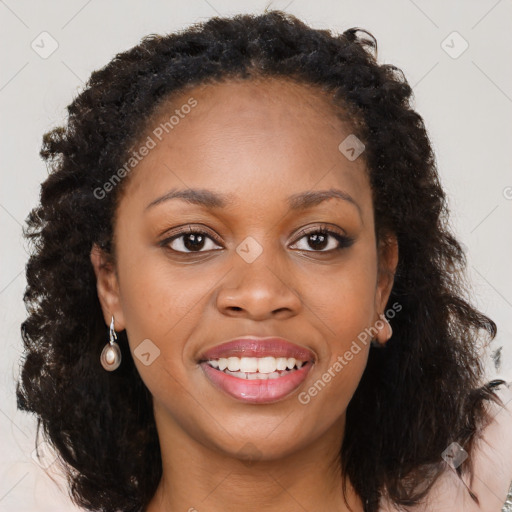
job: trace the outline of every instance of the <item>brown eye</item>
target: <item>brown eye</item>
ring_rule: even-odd
[[[199,252],[205,252],[211,250],[215,250],[215,246],[216,244],[212,237],[205,231],[188,229],[190,230],[183,231],[163,240],[159,245],[167,246],[172,250],[176,252],[186,253]]]
[[[299,250],[303,250],[311,252],[329,252],[346,248],[353,244],[354,239],[352,238],[332,230],[321,228],[316,228],[316,229],[300,232],[303,236],[297,240],[294,244],[295,245],[302,240],[306,240],[302,247],[298,247]],[[309,246],[313,249],[308,249]]]

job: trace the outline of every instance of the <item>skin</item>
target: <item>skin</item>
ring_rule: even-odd
[[[342,498],[338,456],[344,433],[346,408],[358,385],[367,361],[369,345],[361,345],[362,350],[306,405],[299,402],[297,394],[310,388],[384,311],[391,290],[398,257],[397,240],[391,235],[386,245],[376,243],[371,191],[362,156],[350,162],[337,147],[352,130],[334,114],[332,103],[319,89],[279,79],[263,81],[235,81],[193,88],[162,107],[150,126],[155,127],[193,96],[198,103],[131,172],[118,208],[114,231],[117,260],[113,266],[95,245],[90,256],[96,273],[98,294],[107,326],[114,314],[116,331],[126,330],[132,353],[142,341],[149,338],[161,353],[148,367],[134,356],[138,371],[154,398],[154,412],[162,451],[163,479],[147,510],[151,512],[176,511],[349,511]],[[248,404],[229,397],[211,385],[196,362],[201,352],[235,336],[280,336],[312,350],[317,361],[298,390],[272,404]],[[234,195],[226,208],[205,208],[176,198],[145,209],[148,204],[174,189],[200,188]],[[346,191],[358,205],[334,197],[300,212],[289,211],[286,200],[291,194],[332,189]],[[331,236],[323,247],[299,231],[305,227],[318,228],[323,223],[356,239],[350,247],[335,251],[338,242]],[[192,253],[187,235],[160,247],[159,242],[176,233],[177,227],[191,225],[214,236]],[[257,241],[263,252],[250,264],[235,249],[249,236]],[[347,478],[348,502],[355,512],[364,508]],[[382,344],[391,335],[384,326],[376,336]]]

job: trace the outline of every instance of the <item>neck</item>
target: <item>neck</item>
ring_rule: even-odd
[[[235,456],[206,447],[181,429],[155,403],[155,415],[161,447],[163,474],[156,492],[145,512],[172,512],[177,511],[200,512],[225,512],[227,503],[231,510],[278,512],[285,510],[310,511],[363,512],[362,501],[346,478],[346,496],[349,508],[343,498],[339,456],[345,423],[345,414],[326,432],[312,443],[278,459],[264,460],[257,457],[252,460],[241,460]]]

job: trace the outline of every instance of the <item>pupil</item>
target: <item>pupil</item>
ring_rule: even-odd
[[[189,234],[185,237],[185,241],[184,244],[188,251],[189,250],[194,250],[201,249],[203,244],[204,244],[204,238],[202,235],[198,234]]]
[[[310,236],[310,245],[315,248],[320,249],[321,249],[325,248],[327,237],[323,234],[313,234],[311,235]],[[313,244],[311,244],[311,240],[313,240]],[[319,239],[320,243],[318,244]]]

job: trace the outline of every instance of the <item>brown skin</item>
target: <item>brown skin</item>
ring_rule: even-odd
[[[298,393],[306,390],[326,372],[365,328],[374,325],[387,304],[398,259],[396,238],[377,248],[370,186],[362,156],[351,163],[337,148],[351,130],[334,115],[331,103],[319,90],[277,79],[264,82],[231,82],[195,88],[162,107],[149,132],[193,96],[199,103],[132,171],[117,212],[115,227],[116,267],[100,265],[108,261],[95,246],[90,255],[97,277],[97,289],[107,326],[114,314],[116,331],[126,329],[131,351],[148,338],[161,350],[160,356],[148,367],[134,357],[139,373],[154,397],[154,412],[162,451],[163,478],[147,512],[199,510],[204,511],[344,511],[338,457],[343,437],[346,409],[364,371],[370,345],[366,345],[307,406],[299,402]],[[212,386],[197,363],[200,353],[230,338],[246,335],[283,337],[311,350],[317,359],[305,382],[288,397],[271,404],[250,404],[235,400]],[[235,196],[225,209],[208,209],[175,198],[145,210],[147,204],[174,188],[202,188]],[[350,194],[360,208],[345,200],[329,199],[303,212],[289,212],[285,199],[294,193],[338,188]],[[331,235],[325,246],[311,245],[311,238],[298,232],[305,227],[318,228],[322,222],[355,238],[353,245],[336,252],[337,242]],[[185,252],[193,247],[186,235],[161,248],[158,243],[189,223],[219,238],[206,239],[199,252],[173,253],[169,247]],[[264,252],[251,264],[242,259],[235,250],[249,235],[259,243]],[[348,479],[348,500],[354,512],[364,510]],[[390,335],[386,325],[376,337],[383,343]]]

